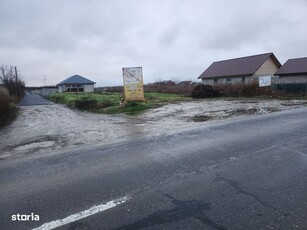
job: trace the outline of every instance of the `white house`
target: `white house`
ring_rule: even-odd
[[[96,84],[96,83],[90,80],[79,75],[74,75],[57,84],[58,90],[58,92],[94,92],[94,84]]]

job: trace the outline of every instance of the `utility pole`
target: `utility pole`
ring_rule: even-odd
[[[19,87],[18,77],[17,72],[17,68],[15,65],[15,71],[16,85],[16,90],[17,98],[19,101],[20,96]]]
[[[43,78],[44,83],[43,92],[42,91],[43,96],[46,96],[46,90],[47,92],[46,85],[46,76],[48,75],[44,75],[44,80]]]

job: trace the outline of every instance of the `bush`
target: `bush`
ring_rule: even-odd
[[[243,96],[249,96],[247,97],[256,96],[262,94],[268,94],[266,89],[264,88],[259,88],[257,83],[255,82],[245,85],[246,84],[241,84],[231,85],[233,84],[218,85],[213,87],[214,89],[219,90],[226,96],[236,97]]]
[[[107,108],[113,105],[112,101],[110,100],[106,100],[108,99],[104,100],[103,101],[98,103],[97,105],[96,103],[96,109],[100,109]]]
[[[7,89],[3,87],[0,87],[0,127],[4,126],[8,124],[16,118],[17,114],[17,109],[14,103],[12,102],[11,102],[9,94]]]
[[[222,92],[220,90],[216,89],[209,85],[197,85],[192,91],[191,96],[194,98],[207,98],[218,97],[222,96]]]
[[[84,110],[90,110],[95,109],[97,105],[97,101],[96,100],[89,97],[84,97],[80,99],[77,99],[74,104],[77,109]]]
[[[0,87],[0,112],[1,114],[8,110],[9,110],[10,106],[10,97],[7,89],[3,87]]]
[[[147,93],[162,93],[175,94],[179,94],[190,95],[193,88],[193,86],[189,84],[180,85],[178,84],[164,84],[160,82],[155,82],[157,83],[147,84],[149,85],[144,85],[144,91]]]

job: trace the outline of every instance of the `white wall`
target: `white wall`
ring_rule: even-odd
[[[84,92],[94,92],[94,85],[83,85]],[[68,88],[64,85],[60,85],[59,87],[58,85],[58,91],[59,93],[64,92],[68,89],[69,88],[72,86],[68,86]]]
[[[94,92],[94,85],[84,85],[84,92]]]
[[[276,73],[279,68],[278,67],[271,57],[267,59],[255,73],[254,75],[257,76],[272,76]]]
[[[61,84],[59,87],[58,85],[58,91],[59,93],[63,92],[63,89]]]
[[[214,79],[203,79],[202,82],[203,83],[206,85],[222,85],[233,84],[231,85],[238,84],[243,84],[243,80],[242,79],[244,76],[243,77],[239,76],[241,77],[229,77],[216,78],[218,79],[218,83],[216,84],[214,83]],[[245,76],[245,85],[251,83],[254,79],[253,77],[249,76]],[[228,82],[228,78],[231,80],[229,81]]]

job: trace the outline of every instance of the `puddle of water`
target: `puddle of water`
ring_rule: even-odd
[[[137,126],[142,127],[146,125],[144,124],[135,124],[135,126]]]
[[[44,141],[40,142],[36,142],[29,144],[23,145],[15,148],[14,150],[19,151],[23,151],[35,148],[44,148],[49,147],[55,144],[55,142],[53,141]]]
[[[1,155],[0,156],[0,160],[3,159],[4,159],[13,155],[10,153],[6,153]]]

